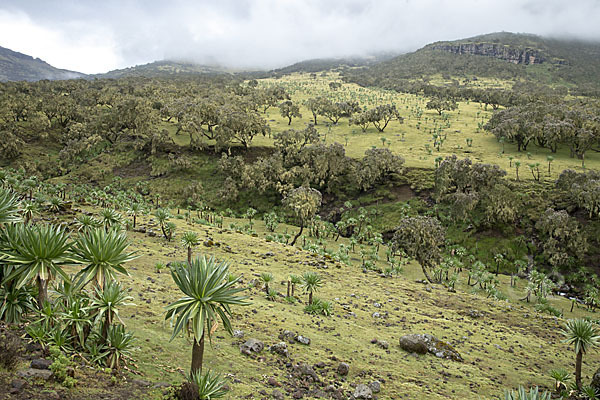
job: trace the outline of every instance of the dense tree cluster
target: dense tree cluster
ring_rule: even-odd
[[[299,116],[298,108],[289,99],[289,95],[279,86],[262,89],[250,85],[242,86],[232,78],[212,78],[195,77],[166,80],[137,78],[133,79],[87,81],[83,80],[2,83],[0,86],[0,157],[7,159],[18,157],[24,145],[35,140],[48,138],[61,145],[61,158],[65,167],[116,146],[128,146],[147,155],[172,151],[172,140],[160,121],[170,122],[176,126],[176,133],[189,135],[192,147],[200,150],[212,145],[215,150],[228,150],[235,145],[249,146],[256,135],[269,133],[268,124],[261,114],[269,108],[281,104],[290,106],[289,117]]]
[[[482,209],[488,223],[509,223],[515,221],[521,207],[521,202],[517,194],[509,187],[509,183],[502,178],[507,174],[496,165],[477,163],[473,164],[469,158],[460,160],[454,155],[447,158],[440,163],[435,173],[435,191],[434,195],[437,201],[451,204],[451,214],[458,220],[469,220],[478,206]]]
[[[568,145],[572,157],[577,157],[583,161],[588,150],[600,145],[600,120],[599,113],[600,107],[596,101],[578,101],[560,102],[537,101],[497,111],[484,127],[491,132],[498,138],[517,145],[518,151],[526,150],[530,143],[535,142],[538,146],[547,148],[555,153],[560,145]]]
[[[350,118],[354,114],[361,110],[359,106],[358,102],[333,102],[325,97],[319,96],[320,97],[309,98],[305,104],[313,116],[313,121],[316,126],[318,123],[318,116],[322,116],[328,119],[332,124],[337,124],[342,117]]]
[[[386,104],[375,107],[375,108],[363,111],[356,114],[349,119],[349,124],[360,126],[363,132],[365,132],[371,123],[379,132],[383,132],[391,120],[397,120],[401,123],[403,123],[403,119],[398,112],[395,105]]]
[[[355,160],[346,156],[344,147],[338,143],[327,145],[320,142],[318,133],[313,125],[309,125],[305,130],[288,130],[274,135],[277,152],[267,157],[263,157],[252,163],[246,163],[241,156],[231,157],[223,154],[220,164],[221,169],[227,176],[226,188],[222,191],[224,198],[234,199],[241,188],[257,190],[262,193],[271,190],[284,194],[297,187],[304,185],[313,187],[328,193],[344,189],[349,186],[367,190],[401,172],[404,160],[385,148],[368,149],[362,160]]]

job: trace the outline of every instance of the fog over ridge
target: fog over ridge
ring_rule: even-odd
[[[268,69],[285,66],[305,59],[374,54],[380,52],[404,52],[414,50],[433,41],[458,39],[496,31],[527,32],[545,36],[600,40],[600,2],[596,0],[507,0],[503,1],[475,0],[239,0],[181,0],[165,1],[108,0],[101,2],[66,0],[4,0],[0,5],[0,46],[41,58],[55,66],[87,73],[98,73],[164,59],[182,60],[240,68]]]

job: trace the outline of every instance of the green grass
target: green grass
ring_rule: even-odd
[[[271,272],[275,278],[270,287],[283,295],[274,302],[268,301],[261,286],[248,290],[252,306],[233,308],[233,328],[243,330],[246,336],[263,340],[267,346],[279,342],[276,337],[282,329],[292,330],[311,338],[311,346],[289,345],[290,356],[293,361],[313,364],[323,361],[332,368],[338,367],[332,356],[351,365],[350,374],[342,387],[351,391],[349,384],[378,379],[383,382],[381,398],[460,399],[490,398],[501,394],[503,388],[515,387],[519,384],[549,387],[553,384],[547,374],[549,369],[561,367],[571,369],[574,359],[573,352],[563,344],[558,330],[566,319],[536,314],[531,305],[516,300],[523,297],[523,282],[515,289],[509,287],[508,277],[501,276],[502,289],[511,302],[498,302],[473,293],[465,286],[466,275],[462,273],[457,293],[450,293],[440,285],[427,292],[424,285],[414,280],[424,278],[419,266],[411,262],[399,278],[383,278],[372,272],[364,274],[356,260],[351,267],[327,261],[327,270],[309,265],[322,258],[296,248],[263,240],[266,231],[262,221],[255,221],[256,237],[221,229],[198,225],[190,226],[184,220],[172,219],[178,226],[176,238],[170,244],[158,236],[153,238],[130,231],[130,237],[140,257],[129,265],[130,276],[122,278],[125,286],[131,288],[137,306],[125,308],[121,313],[128,327],[136,333],[140,350],[135,353],[137,364],[145,379],[173,382],[181,381],[190,364],[191,343],[189,338],[179,337],[169,343],[171,332],[169,323],[164,321],[164,307],[180,296],[167,270],[157,274],[154,268],[155,263],[185,259],[185,250],[177,242],[182,232],[192,230],[220,245],[208,248],[200,244],[194,254],[205,253],[229,261],[233,272],[242,276],[244,286],[264,272]],[[271,375],[283,384],[289,372],[268,351],[263,351],[264,360],[248,358],[239,352],[240,340],[229,337],[219,328],[205,354],[206,366],[230,377],[231,398],[242,398],[263,389],[271,391],[266,382]],[[307,296],[297,289],[298,302],[290,305],[284,298],[288,274],[309,271],[316,271],[324,277],[325,284],[318,293],[319,297],[333,302],[333,316],[327,318],[311,316],[302,313]],[[440,360],[431,355],[414,357],[398,348],[398,339],[403,333],[432,333],[453,344],[466,360],[462,363]],[[551,304],[565,312],[565,318],[596,315],[576,308],[574,313],[569,312],[570,302],[558,297],[551,299]],[[591,377],[600,358],[596,350],[584,357],[584,379]],[[373,338],[390,342],[389,352],[370,343]],[[465,314],[473,308],[486,314],[482,319],[472,319]],[[142,217],[139,224],[159,230],[147,217]],[[281,224],[276,231],[295,232],[297,228]],[[235,221],[240,226],[247,221],[225,218],[224,227]],[[388,319],[372,318],[373,312],[388,313]],[[335,374],[329,373],[324,381],[335,380]],[[336,248],[338,244],[330,241],[327,248]],[[374,302],[381,303],[381,308],[374,307]],[[380,257],[385,260],[382,248]]]
[[[292,74],[279,79],[265,79],[260,81],[261,86],[281,85],[291,93],[293,101],[302,104],[307,98],[323,95],[334,101],[359,101],[361,107],[371,108],[381,104],[395,103],[404,121],[403,125],[393,120],[382,134],[371,125],[364,134],[358,126],[349,126],[347,118],[342,118],[337,126],[326,127],[326,118],[319,117],[317,127],[326,143],[338,142],[344,145],[348,156],[359,158],[372,146],[383,147],[381,137],[387,138],[385,146],[405,158],[407,167],[434,169],[437,156],[445,157],[455,154],[460,158],[469,157],[475,162],[493,163],[508,171],[509,177],[516,178],[516,172],[513,164],[514,160],[521,160],[520,179],[533,180],[527,164],[539,162],[543,179],[554,180],[562,170],[569,168],[582,172],[581,161],[570,157],[567,146],[563,145],[556,154],[531,144],[528,148],[528,152],[517,152],[516,145],[499,143],[493,135],[479,128],[479,124],[485,124],[493,112],[490,106],[486,111],[483,105],[475,102],[459,102],[458,110],[447,113],[449,118],[445,121],[434,111],[425,109],[428,99],[424,97],[376,88],[366,88],[350,83],[343,83],[342,88],[335,91],[330,90],[328,84],[332,81],[340,81],[337,74],[331,73],[325,77],[311,78],[309,74]],[[273,132],[281,131],[289,128],[286,120],[279,115],[278,109],[270,108],[266,115]],[[447,122],[451,125],[441,130],[447,137],[439,152],[433,148],[432,129]],[[301,110],[303,118],[293,120],[290,128],[301,129],[313,119],[311,112],[302,105]],[[586,167],[592,169],[600,169],[600,155],[590,151],[586,156]],[[506,87],[511,83],[490,78],[476,84],[487,86],[495,86]],[[269,146],[273,143],[269,138],[257,137],[252,145]],[[547,175],[547,156],[555,157],[551,165],[551,174]],[[466,138],[474,139],[471,147],[467,146]],[[426,144],[431,148],[431,154],[426,148]],[[420,118],[415,114],[422,111]]]

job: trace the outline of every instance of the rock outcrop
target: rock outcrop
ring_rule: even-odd
[[[550,62],[560,64],[565,63],[561,60],[551,59],[545,55],[542,51],[536,49],[525,47],[524,48],[509,46],[497,43],[484,43],[469,43],[447,44],[435,44],[431,46],[432,49],[444,51],[456,54],[463,54],[485,56],[492,57],[516,64],[530,65],[531,64],[541,64],[546,62]]]
[[[462,356],[448,343],[440,340],[429,334],[410,334],[401,337],[399,340],[400,347],[406,351],[413,353],[421,354],[430,353],[439,358],[443,358],[458,361],[463,361]]]

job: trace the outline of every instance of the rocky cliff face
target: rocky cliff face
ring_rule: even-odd
[[[529,48],[517,48],[495,43],[461,43],[459,44],[436,44],[432,45],[432,49],[445,51],[457,54],[465,54],[486,56],[501,59],[516,64],[521,64],[525,65],[534,64],[541,64],[546,62],[559,63],[563,63],[559,60],[550,59],[538,50]]]

